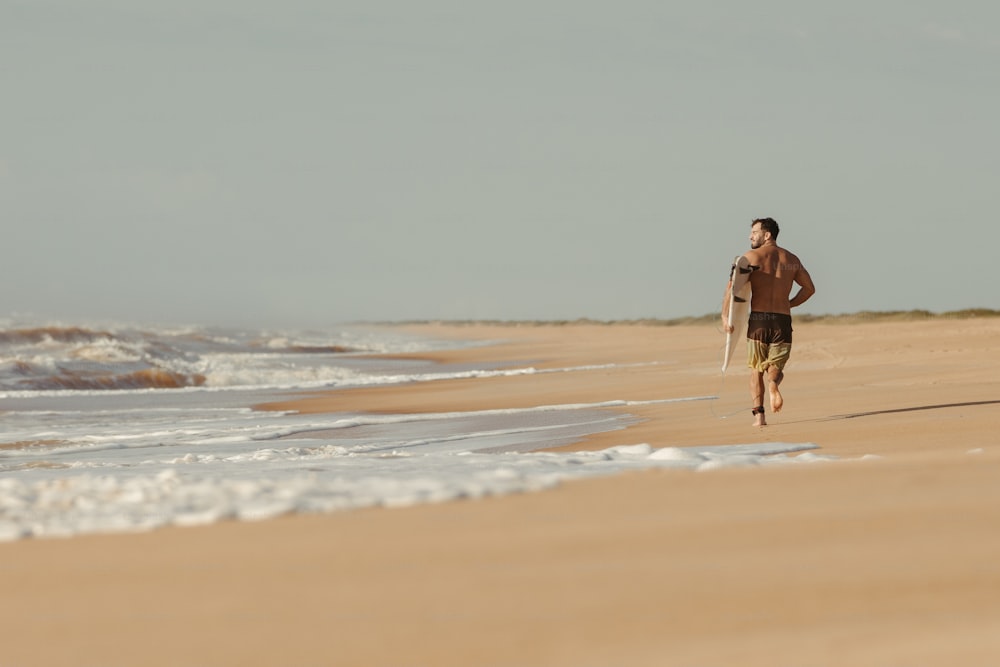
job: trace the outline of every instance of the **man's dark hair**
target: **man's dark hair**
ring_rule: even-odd
[[[772,239],[777,239],[780,230],[777,222],[773,218],[767,217],[769,218],[754,219],[751,225],[760,223],[761,231],[770,232]]]

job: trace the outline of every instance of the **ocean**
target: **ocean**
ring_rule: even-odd
[[[370,385],[432,382],[450,378],[484,379],[501,375],[580,371],[584,368],[537,369],[529,365],[450,365],[389,357],[484,343],[436,340],[409,334],[399,327],[341,327],[327,331],[263,331],[186,326],[80,325],[5,322],[0,331],[0,540],[151,530],[166,526],[193,526],[227,520],[260,520],[298,512],[329,512],[376,506],[393,507],[547,489],[569,479],[656,467],[680,467],[694,470],[815,460],[810,444],[777,443],[658,449],[642,442],[596,452],[552,453],[539,450],[577,441],[586,434],[624,428],[632,421],[623,402],[412,415],[337,413],[314,415],[253,410],[255,404],[286,399],[302,390],[340,390]],[[714,400],[714,396],[677,396],[656,402]]]

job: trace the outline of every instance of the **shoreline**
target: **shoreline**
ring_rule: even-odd
[[[1000,399],[990,366],[982,358],[996,352],[993,341],[1000,338],[1000,317],[959,319],[936,319],[912,321],[872,321],[858,326],[824,322],[796,323],[796,343],[782,390],[787,405],[779,415],[768,412],[768,427],[752,427],[745,369],[737,362],[724,377],[718,371],[723,335],[710,325],[672,327],[592,324],[516,326],[490,323],[394,325],[424,336],[491,342],[485,345],[407,355],[438,363],[469,363],[473,360],[528,366],[545,370],[586,366],[596,360],[613,365],[568,373],[530,374],[509,377],[436,380],[407,386],[382,386],[300,392],[293,399],[256,405],[254,409],[391,414],[531,407],[556,403],[603,403],[611,401],[651,401],[715,395],[717,400],[606,408],[631,414],[638,421],[626,430],[595,434],[556,451],[590,450],[641,443],[662,446],[738,444],[771,440],[812,442],[820,432],[824,452],[846,457],[900,453],[896,443],[903,434],[911,439],[903,451],[964,451],[951,435],[959,425],[970,450],[994,442],[989,422],[966,420],[965,413],[990,412]],[[578,348],[566,343],[575,336],[588,341]]]
[[[696,472],[655,470],[568,482],[550,490],[484,499],[163,530],[140,534],[100,535],[0,543],[0,584],[6,593],[0,623],[5,630],[0,665],[142,664],[431,666],[514,665],[582,667],[611,664],[645,666],[918,665],[992,664],[1000,659],[1000,536],[1000,442],[995,435],[1000,395],[994,367],[1000,359],[1000,319],[973,319],[863,324],[799,323],[784,385],[785,409],[765,430],[752,428],[743,370],[720,380],[716,358],[723,342],[713,327],[527,327],[420,325],[423,333],[504,342],[418,355],[438,362],[524,363],[543,368],[592,367],[585,370],[304,393],[294,401],[301,409],[385,412],[431,412],[621,400],[641,401],[718,393],[717,401],[619,406],[640,421],[625,429],[593,435],[570,450],[647,443],[655,447],[765,442],[813,442],[840,461]]]

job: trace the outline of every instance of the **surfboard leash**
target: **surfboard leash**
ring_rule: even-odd
[[[744,409],[740,409],[727,414],[718,414],[715,409],[714,403],[710,401],[709,406],[712,415],[718,420],[727,419],[744,412]],[[723,396],[726,376],[726,372],[723,370],[719,383],[719,388],[716,394],[717,398]],[[723,359],[726,351],[726,346],[723,342],[719,355],[720,360]],[[724,333],[720,327],[716,327],[719,333]]]
[[[744,413],[748,408],[741,408],[729,413],[723,414],[718,414],[715,409],[714,403],[709,400],[709,409],[712,415],[718,420],[727,419]],[[726,376],[726,372],[723,370],[719,382],[719,388],[715,395],[719,397],[723,396]],[[771,424],[776,425],[781,423],[780,418],[780,413],[770,413]],[[725,345],[722,346],[720,356],[725,354]],[[716,328],[721,333],[722,329]]]

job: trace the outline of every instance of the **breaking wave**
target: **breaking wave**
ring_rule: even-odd
[[[9,330],[0,330],[0,345],[25,344],[33,344],[50,342],[55,343],[69,343],[90,342],[95,340],[112,338],[114,334],[104,331],[96,331],[79,327],[68,327],[49,326],[43,327],[26,328]]]
[[[156,368],[149,368],[121,374],[83,374],[68,372],[55,376],[31,379],[25,382],[25,386],[35,389],[106,390],[115,389],[165,388],[177,388],[206,385],[206,377],[201,374],[187,374]]]
[[[337,381],[345,376],[344,368],[335,360],[360,353],[385,351],[365,346],[364,340],[341,331],[314,333],[275,333],[214,329],[154,330],[134,328],[97,328],[49,325],[45,326],[0,328],[0,391],[24,391],[173,389],[195,387],[290,386]]]

